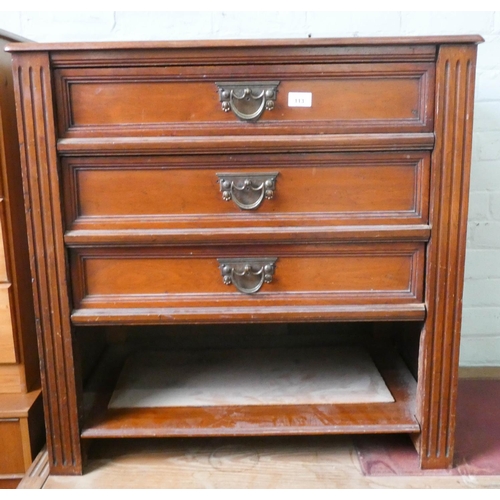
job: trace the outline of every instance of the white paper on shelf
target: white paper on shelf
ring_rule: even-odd
[[[323,404],[393,402],[392,396],[369,354],[361,348],[349,347],[294,348],[248,349],[163,352],[145,352],[134,354],[125,364],[109,404],[109,408],[146,407],[175,407],[194,406]]]

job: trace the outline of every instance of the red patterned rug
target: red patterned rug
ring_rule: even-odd
[[[363,474],[368,476],[415,475],[500,475],[500,380],[460,380],[458,389],[455,467],[449,470],[420,470],[418,463],[418,456],[409,437],[405,435],[361,436],[355,438],[355,445]]]

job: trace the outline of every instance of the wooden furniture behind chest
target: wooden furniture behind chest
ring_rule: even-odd
[[[21,478],[30,466],[35,455],[40,450],[44,436],[44,431],[37,344],[25,219],[17,127],[11,61],[11,56],[4,51],[5,44],[20,40],[15,36],[0,30],[0,247],[0,487],[3,480]]]
[[[479,36],[433,38],[260,41],[12,45],[33,279],[42,358],[50,463],[53,474],[75,474],[83,472],[83,443],[93,438],[346,433],[409,433],[414,439],[423,468],[445,468],[452,464],[470,161],[476,48]],[[109,352],[134,351],[141,342],[153,351],[174,337],[173,346],[205,345],[210,337],[227,346],[265,336],[278,349],[282,330],[299,333],[300,343],[335,343],[336,338],[366,345],[395,401],[389,403],[240,405],[113,408],[107,404],[122,365]]]

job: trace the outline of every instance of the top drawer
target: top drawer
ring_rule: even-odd
[[[102,68],[65,68],[54,71],[59,137],[150,136],[294,134],[343,133],[432,132],[434,71],[433,63],[360,63],[356,64],[320,64],[244,65]],[[261,106],[263,111],[259,118],[247,119],[245,115],[253,116]],[[270,103],[265,102],[266,92],[273,85],[277,85],[275,94],[271,89],[267,94]],[[237,111],[223,112],[232,105]]]

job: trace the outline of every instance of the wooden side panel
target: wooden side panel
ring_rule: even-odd
[[[48,448],[52,473],[81,474],[82,468],[78,414],[78,396],[80,392],[75,376],[73,358],[72,333],[69,318],[70,309],[66,285],[66,268],[63,241],[62,216],[59,201],[59,184],[52,103],[52,89],[48,55],[44,53],[26,54],[14,58],[14,69],[20,140],[22,145],[21,158],[25,184],[28,221],[28,230],[36,314],[42,367],[42,379],[44,394],[46,394],[45,409]]]
[[[476,46],[449,45],[440,49],[437,63],[436,102],[436,147],[432,157],[431,202],[430,222],[433,228],[428,248],[426,300],[428,312],[421,341],[418,414],[422,430],[419,442],[421,466],[425,468],[446,468],[452,465],[454,446],[455,414],[462,305],[462,299],[471,150],[474,85]]]

